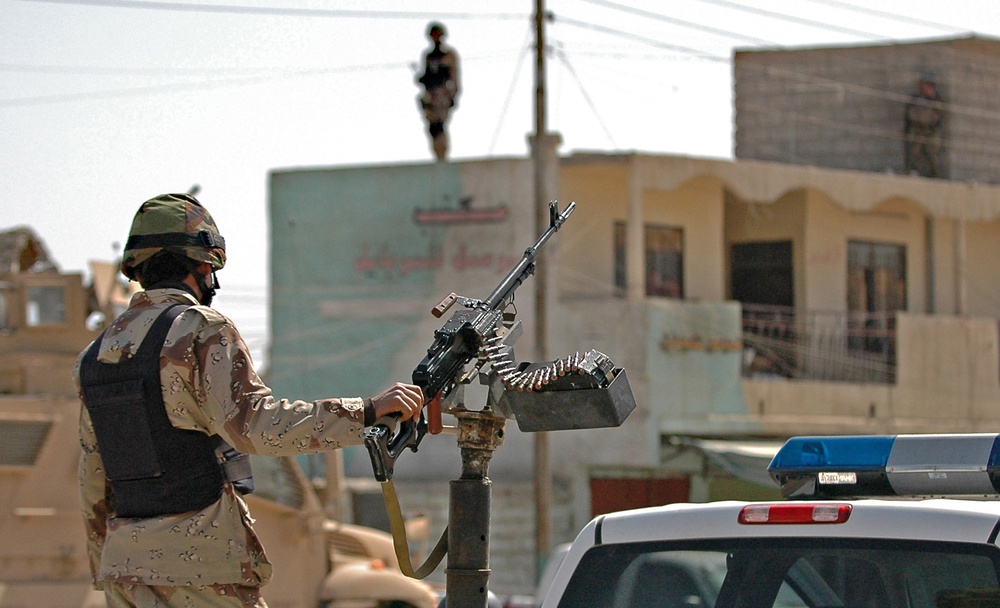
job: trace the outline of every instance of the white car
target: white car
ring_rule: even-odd
[[[542,608],[791,608],[944,608],[1000,606],[1000,501],[993,500],[1000,494],[1000,439],[994,434],[791,438],[777,454],[768,469],[788,500],[770,503],[725,502],[669,505],[598,516],[582,530],[563,560],[545,596]]]

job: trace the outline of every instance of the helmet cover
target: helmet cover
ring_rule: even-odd
[[[141,205],[134,218],[123,254],[120,269],[127,278],[134,279],[134,268],[161,251],[169,251],[199,262],[208,262],[214,271],[222,268],[226,262],[225,242],[209,212],[193,196],[186,194],[164,194],[149,200]]]

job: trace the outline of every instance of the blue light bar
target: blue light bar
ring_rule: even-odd
[[[785,498],[835,498],[877,496],[935,496],[1000,495],[1000,434],[951,434],[947,435],[838,436],[792,437],[777,453],[767,470],[780,487]]]

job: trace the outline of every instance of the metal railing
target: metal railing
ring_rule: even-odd
[[[745,355],[743,369],[744,377],[776,376],[794,379],[893,384],[896,376],[896,320],[894,312],[869,313],[851,312],[809,311],[803,312],[789,307],[742,304],[742,321]]]

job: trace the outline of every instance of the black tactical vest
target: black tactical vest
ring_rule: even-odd
[[[170,422],[164,405],[160,380],[160,353],[172,322],[187,306],[174,304],[157,318],[134,356],[116,364],[101,363],[97,357],[103,333],[85,354],[80,367],[80,382],[84,402],[94,427],[102,459],[114,496],[113,507],[118,517],[141,518],[199,510],[220,499],[224,482],[231,481],[242,494],[254,491],[249,457],[236,451],[221,438],[193,430],[176,429]]]
[[[428,90],[444,87],[448,81],[452,79],[451,68],[444,61],[445,53],[438,44],[425,55],[425,72],[418,81]]]

